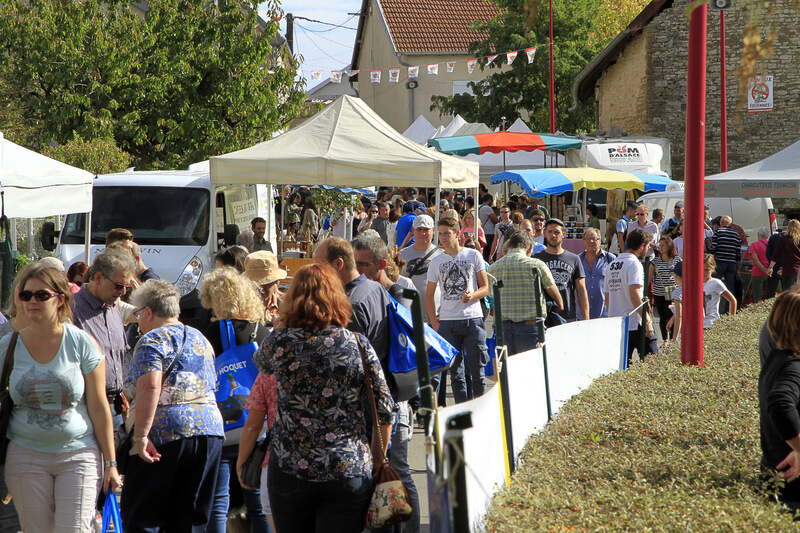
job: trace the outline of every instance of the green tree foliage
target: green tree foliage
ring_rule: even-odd
[[[78,137],[62,145],[44,147],[42,154],[75,167],[84,169],[94,174],[104,174],[121,172],[130,166],[133,158],[130,154],[120,149],[113,140],[101,139],[95,139],[91,141],[86,141]]]
[[[27,124],[38,126],[29,144],[33,148],[69,142],[76,135],[86,139],[112,139],[125,151],[132,155],[137,168],[179,168],[193,162],[269,139],[274,131],[283,128],[300,111],[305,95],[302,85],[294,81],[294,59],[272,44],[279,32],[277,0],[259,4],[267,13],[267,23],[260,26],[254,1],[226,0],[151,0],[143,17],[134,13],[128,0],[10,0],[0,3],[0,41],[4,58],[0,67],[8,86],[5,101],[13,102]]]
[[[475,95],[433,96],[431,109],[447,114],[460,114],[469,122],[483,122],[493,128],[501,125],[501,117],[506,117],[509,124],[519,117],[527,118],[532,129],[544,132],[549,131],[549,3],[542,0],[531,6],[526,6],[529,0],[494,0],[501,12],[486,24],[478,22],[472,25],[473,30],[488,32],[488,39],[471,44],[471,51],[481,58],[496,52],[502,54],[487,67],[485,58],[478,62],[481,69],[489,68],[493,72],[481,80],[468,84]],[[594,105],[585,105],[573,112],[566,111],[573,105],[571,93],[572,83],[577,74],[636,16],[648,0],[553,0],[555,104],[556,110],[556,129],[569,133],[592,130],[594,126]],[[510,68],[505,68],[505,52],[527,49],[537,47],[535,61],[529,65],[524,53],[520,53]],[[534,9],[532,13],[527,13],[526,8]]]

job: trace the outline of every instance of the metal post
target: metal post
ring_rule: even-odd
[[[463,441],[463,430],[472,427],[471,412],[467,412],[452,416],[446,423],[447,429],[445,438],[447,475],[450,486],[451,502],[450,509],[451,515],[452,531],[459,532],[471,531],[469,517],[466,478],[466,468]]]
[[[441,209],[440,205],[441,197],[441,187],[437,185],[435,194],[434,217],[434,222],[435,226],[434,231],[434,235],[432,243],[435,247],[439,245],[438,238],[439,233],[438,228],[438,222],[442,217]]]
[[[649,308],[650,285],[649,274],[650,258],[646,256],[644,264],[644,273],[643,302],[641,326],[641,333],[639,347],[639,357],[641,361],[644,361],[647,343],[646,330],[645,323],[646,325],[646,319]]]
[[[684,289],[683,293],[684,325],[682,330],[681,363],[703,366],[703,284],[702,275],[703,241],[704,173],[705,157],[706,49],[707,21],[707,5],[704,0],[694,0],[696,5],[691,14],[689,25],[687,98],[686,115],[685,201],[686,205],[684,241]]]
[[[549,25],[549,63],[550,68],[549,73],[549,89],[550,133],[555,133],[555,122],[554,71],[554,60],[553,27],[553,2],[550,0]]]
[[[720,9],[720,48],[721,52],[720,67],[720,99],[721,103],[720,122],[720,140],[721,144],[720,155],[720,172],[726,172],[728,168],[727,161],[727,134],[726,83],[726,60],[725,23],[725,11]]]
[[[548,421],[552,421],[552,415],[551,398],[549,384],[549,372],[547,358],[545,339],[545,331],[543,318],[545,314],[541,307],[541,286],[539,280],[534,287],[534,299],[536,307],[536,311],[539,337],[539,341],[542,346],[542,351],[544,374],[544,380]],[[541,321],[538,317],[542,317]]]
[[[504,426],[504,430],[507,447],[507,458],[508,471],[512,474],[515,470],[515,458],[513,442],[513,437],[508,380],[508,367],[507,362],[508,354],[507,349],[496,349],[496,371],[499,383],[503,416],[505,422]],[[505,346],[502,317],[501,290],[503,286],[503,281],[496,281],[493,287],[494,305],[495,329],[497,337],[497,347]]]

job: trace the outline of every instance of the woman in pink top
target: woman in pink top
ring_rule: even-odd
[[[769,236],[769,230],[765,227],[758,230],[758,240],[749,247],[748,252],[748,257],[752,260],[753,264],[751,274],[751,285],[753,292],[753,299],[754,303],[762,302],[764,286],[769,278],[768,272],[769,262],[766,256],[767,240]]]
[[[474,211],[467,211],[462,218],[462,228],[459,233],[459,239],[462,247],[467,237],[471,237],[475,238],[475,234]],[[482,253],[483,248],[487,243],[484,231],[478,222],[478,236],[477,241],[479,244],[479,251]]]

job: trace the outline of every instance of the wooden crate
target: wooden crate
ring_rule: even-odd
[[[292,277],[297,270],[303,266],[309,264],[313,263],[313,258],[296,258],[288,257],[283,259],[281,266],[283,269],[287,270],[289,277]]]

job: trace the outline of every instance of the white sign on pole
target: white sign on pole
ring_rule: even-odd
[[[750,79],[748,91],[747,95],[748,99],[748,113],[763,112],[769,112],[773,111],[773,76],[764,76]]]

